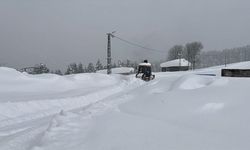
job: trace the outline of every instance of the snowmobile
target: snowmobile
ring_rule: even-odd
[[[145,81],[149,81],[154,79],[155,77],[156,76],[152,74],[151,68],[151,64],[147,62],[149,61],[145,60],[144,61],[144,62],[139,64],[137,73],[136,74],[136,78],[140,78]]]

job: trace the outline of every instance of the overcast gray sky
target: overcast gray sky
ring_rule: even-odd
[[[206,50],[220,50],[226,48],[231,48],[250,44],[250,0],[0,0],[0,63],[19,68],[36,64],[41,62],[45,63],[51,68],[62,68],[72,62],[83,62],[81,63],[95,62],[99,57],[104,64],[106,56],[106,45],[107,41],[106,36],[107,32],[117,31],[117,35],[124,38],[145,46],[166,51],[175,44],[183,44],[193,41],[201,41]],[[112,52],[114,60],[125,59],[140,60],[146,58],[153,60],[158,59],[165,59],[167,55],[158,53],[148,53],[142,49],[127,45],[116,39],[112,39]]]

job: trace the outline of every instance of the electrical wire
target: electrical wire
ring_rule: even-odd
[[[155,52],[162,53],[166,53],[166,51],[163,51],[151,48],[146,47],[133,42],[126,40],[115,35],[111,35],[114,37],[118,39],[119,40],[131,45],[141,48],[145,50]]]

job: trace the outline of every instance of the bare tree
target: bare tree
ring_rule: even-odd
[[[201,42],[190,42],[192,43],[187,43],[185,47],[186,53],[186,58],[190,63],[191,61],[191,68],[194,69],[195,69],[197,60],[198,60],[198,57],[197,57],[200,53],[203,48],[203,46]]]
[[[173,46],[168,52],[168,55],[167,60],[172,60],[177,59],[183,54],[184,48],[182,45],[177,45]]]

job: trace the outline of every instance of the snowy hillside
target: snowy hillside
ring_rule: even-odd
[[[156,73],[156,79],[149,82],[144,82],[131,76],[97,74],[82,74],[66,76],[59,76],[50,74],[38,75],[30,75],[18,72],[9,68],[0,68],[0,150],[113,150],[227,150],[248,150],[250,146],[249,140],[250,136],[250,120],[248,116],[250,103],[249,98],[250,78],[226,78],[220,77],[220,70],[223,66],[209,68],[186,72]],[[228,68],[250,68],[250,62],[231,64]],[[210,76],[206,74],[212,74],[217,76]]]

